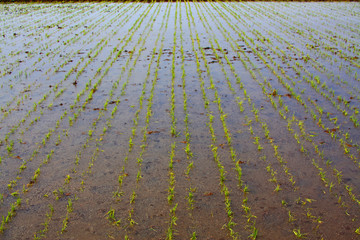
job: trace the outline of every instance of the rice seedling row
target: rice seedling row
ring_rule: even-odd
[[[24,122],[26,117],[25,117],[19,122],[20,123],[11,129],[14,130],[14,128],[18,127],[20,124]],[[60,92],[60,95],[58,92],[55,96],[55,98],[59,97],[64,91],[64,90],[63,88]],[[59,83],[55,85],[54,90],[55,88],[54,92],[57,92],[59,85]],[[66,74],[67,78],[66,76],[65,81],[70,75],[72,70],[70,70],[70,72]],[[35,105],[38,105],[39,103],[34,104],[34,109],[32,110],[36,110],[37,109]],[[53,104],[54,103],[50,103],[49,106],[49,108],[51,108]],[[30,115],[31,111],[29,111],[27,115],[27,116]],[[82,71],[80,71],[80,74],[78,73],[77,77],[81,74]],[[50,90],[48,94],[52,93],[51,92],[51,90]],[[44,95],[44,99],[46,96],[47,95]],[[98,52],[94,55],[96,56]],[[80,63],[79,61],[78,64]],[[75,81],[76,83],[76,78]],[[89,61],[91,61],[90,59]],[[79,98],[79,95],[78,96]],[[33,124],[33,121],[32,122]]]
[[[92,169],[95,162],[97,158],[98,153],[100,152],[100,148],[101,144],[99,143],[95,143],[96,147],[96,149],[93,153],[92,158],[88,165],[87,169],[86,169],[82,172],[81,177],[79,180],[81,187],[81,191],[83,191],[84,186],[86,178],[86,176],[92,173]],[[100,138],[97,139],[97,141],[101,142],[105,136],[106,131],[107,133],[107,126],[111,128],[111,123],[109,118],[106,122],[106,127],[104,127]],[[69,214],[67,214],[71,212],[68,211],[63,222],[63,227],[61,231],[62,233],[66,230],[69,220]],[[130,69],[127,77],[127,81],[123,84],[121,97],[125,94],[125,88],[128,84],[129,77],[131,76],[132,70]],[[88,132],[91,140],[94,136],[94,130],[95,132],[97,126],[94,121],[93,126],[96,128],[90,129]],[[104,111],[106,111],[107,103],[112,101],[108,98],[104,104]],[[118,104],[117,104],[115,108],[113,110],[111,114],[113,116],[117,109]],[[139,54],[134,60],[134,66],[136,65],[138,57],[140,56],[140,52]],[[69,174],[65,179],[65,184],[70,179]],[[99,114],[98,121],[102,116],[102,109]],[[114,84],[114,88],[111,90],[116,89],[118,82]],[[135,45],[132,51],[133,52],[135,52],[136,45]],[[129,57],[127,63],[132,59],[132,58],[133,57]],[[116,221],[115,224],[120,224],[120,221]],[[118,98],[115,102],[119,103],[120,101]],[[81,152],[79,152],[77,156],[81,156]],[[139,50],[141,53],[142,49],[140,46]],[[146,38],[142,41],[143,44],[145,42]],[[86,149],[92,146],[87,145]],[[140,38],[138,43],[141,43],[141,39]],[[77,200],[75,196],[73,200]],[[127,64],[126,64],[125,68],[122,69],[126,69]]]
[[[51,135],[51,129],[50,129],[48,134],[46,136],[46,140],[48,140]],[[14,182],[15,181],[11,181],[13,185],[14,184],[16,183],[16,181]],[[44,137],[43,142],[45,142],[44,138],[45,139]],[[53,130],[52,129],[52,131],[53,131]],[[22,169],[21,168],[21,170],[22,170]]]
[[[268,165],[266,168],[268,172],[271,172],[272,177],[271,181],[276,183],[277,182],[275,176],[273,176],[277,173],[272,169],[271,170],[271,165]],[[267,128],[266,122],[265,124],[264,122],[260,125],[262,125],[262,127],[265,131],[265,137],[266,135],[269,139],[269,131]],[[254,144],[257,145],[258,150],[260,151],[263,149],[259,143],[259,137],[255,137],[255,141]],[[259,121],[258,118],[257,114],[259,110],[258,109],[254,109],[254,105],[252,105],[252,112],[254,113],[256,121]],[[295,184],[294,179],[293,181],[293,177],[290,173],[289,178],[290,176],[290,182],[293,184],[291,185]],[[276,184],[275,192],[282,190],[278,184]],[[224,58],[227,59],[228,64],[231,66],[231,65],[224,52]],[[285,168],[288,175],[288,169],[285,164]],[[266,156],[261,157],[265,160],[266,160]],[[282,160],[281,160],[281,156],[279,156],[282,163],[284,161]],[[231,89],[231,84],[229,84],[229,88]],[[251,99],[249,102],[249,103],[251,107]],[[234,70],[234,68],[230,68],[233,70]],[[226,72],[223,73],[226,75]],[[251,131],[253,132],[252,128]],[[236,75],[236,74],[237,73],[233,74]],[[278,153],[275,154],[278,155]]]
[[[69,182],[69,181],[71,178],[68,174],[66,178],[65,177],[65,182]],[[65,226],[67,222],[67,221],[68,220],[64,221]],[[65,219],[67,219],[66,217]],[[101,115],[100,114],[100,116],[101,116]],[[90,131],[89,130],[89,132],[90,132]],[[89,133],[89,135],[90,135],[90,134]],[[63,190],[62,189],[62,191],[63,191]]]
[[[259,144],[259,137],[254,137],[255,141],[254,144],[258,146],[257,147],[258,151],[260,151],[264,148]],[[259,111],[258,109],[254,109],[254,105],[252,105],[252,112],[254,112],[255,116],[255,120],[256,118],[258,122],[259,121],[258,119],[257,112]],[[281,190],[280,186],[277,183],[275,190],[273,191],[277,192]],[[264,128],[266,128],[266,123],[263,123],[262,126]],[[233,90],[234,91],[231,86],[231,84],[229,81],[229,88]],[[231,66],[231,63],[227,60],[229,65]],[[251,100],[249,100],[249,103],[251,107]],[[275,178],[271,179],[276,182],[276,178],[274,179]],[[225,59],[227,58],[224,52],[224,55]],[[269,171],[270,166],[268,166],[267,168]],[[224,71],[225,76],[226,76],[226,72]],[[251,132],[253,133],[253,131],[251,128]],[[251,122],[251,121],[252,120],[248,121]],[[271,172],[274,173],[274,171]],[[221,63],[221,60],[220,61]],[[291,174],[290,175],[291,177]]]
[[[43,40],[44,37],[40,34],[45,30],[47,30],[50,28],[54,28],[56,29],[55,33],[58,33],[64,27],[60,27],[59,24],[68,24],[68,22],[74,21],[76,16],[76,12],[71,16],[69,16],[68,21],[64,21],[64,19],[62,19],[56,22],[52,23],[46,27],[38,26],[37,29],[40,29],[36,32],[33,32],[29,34],[25,35],[30,38],[34,36],[34,40],[33,38],[32,41],[28,41],[24,46],[24,47],[28,47],[33,46],[35,40]],[[42,45],[38,45],[38,47],[30,51],[29,49],[24,50],[25,56],[29,58],[30,57],[34,59],[35,61],[35,52],[39,52],[40,49],[44,51],[45,50],[49,47],[49,43],[52,44],[58,42],[58,39],[53,40],[52,38],[52,41],[46,44]],[[6,72],[5,73],[11,74],[11,73],[14,69],[14,65],[15,63],[18,67],[23,61],[19,59],[16,59],[16,64],[15,62],[11,64],[12,66],[13,67]],[[15,57],[23,52],[19,51],[14,54],[14,51],[11,51],[9,55]],[[23,74],[27,75],[26,71],[27,69],[24,70],[18,70],[19,77]],[[46,33],[44,38],[49,39],[52,35],[56,35],[53,33]],[[27,30],[22,27],[22,31]],[[17,31],[14,28],[13,31]],[[63,33],[60,35],[64,35],[64,31]],[[10,47],[5,48],[8,50],[9,48]],[[5,37],[7,36],[5,32]],[[41,61],[41,58],[38,60]],[[45,48],[42,46],[46,46]]]
[[[230,192],[227,186],[224,184],[226,171],[225,172],[224,167],[218,157],[218,151],[217,142],[213,126],[214,116],[208,111],[209,121],[209,129],[211,134],[212,142],[211,147],[215,161],[218,166],[220,174],[220,185],[222,186],[222,190],[221,190],[225,197],[226,210],[229,220],[230,221],[226,224],[231,236],[234,238],[237,238],[238,233],[233,230],[233,227],[237,224],[233,220],[233,212],[231,208],[231,201],[229,197]],[[224,114],[221,105],[221,101],[218,95],[217,89],[214,88],[213,78],[210,74],[209,66],[205,57],[204,50],[200,46],[200,42],[198,34],[195,29],[196,41],[198,44],[198,48],[201,49],[201,56],[203,61],[206,68],[206,71],[209,76],[210,84],[210,89],[214,89],[214,102],[216,102],[218,110],[221,115],[220,118],[222,123],[222,127],[228,144],[230,147],[231,157],[234,162],[236,155],[231,145],[231,138],[225,122],[226,114]],[[241,184],[241,167],[237,166],[239,181]],[[205,91],[203,89],[203,94],[205,101],[205,106],[209,105],[206,95]],[[248,216],[248,222],[251,222],[252,215],[250,213]],[[243,207],[249,210],[246,205],[246,201],[245,199]],[[198,73],[202,73],[201,72],[198,67]],[[254,232],[256,232],[256,228],[254,228]],[[190,14],[192,17],[191,9]],[[192,22],[194,25],[193,17]],[[199,60],[197,57],[197,63]],[[201,75],[198,76],[201,77]]]
[[[0,239],[162,239],[301,239],[356,239],[360,233],[359,216],[359,155],[358,130],[359,85],[358,3],[288,3],[197,1],[149,2],[54,4],[1,4],[0,75],[0,124]]]
[[[45,136],[42,140],[43,146],[46,141],[47,140],[48,140],[51,135],[52,134],[48,134],[53,131],[51,127],[49,130],[49,133],[46,134],[46,139]],[[13,142],[14,141],[10,141],[10,143],[11,144],[7,145],[8,152],[12,152],[10,151],[12,147],[13,146],[11,146]],[[60,118],[61,121],[67,114],[66,110]],[[57,127],[56,128],[60,127],[59,126],[59,119],[56,123]],[[36,103],[34,109],[38,108],[37,107]],[[22,166],[25,168],[24,163]],[[31,161],[32,159],[34,156],[32,156]],[[74,117],[75,119],[76,121],[76,117]],[[44,99],[43,97],[42,101]],[[76,114],[77,113],[73,114],[76,115]],[[23,169],[22,167],[21,170]],[[34,154],[35,155],[35,151]],[[20,172],[21,174],[21,171]]]
[[[159,77],[161,59],[164,58],[164,47],[163,45],[168,27],[167,23],[170,15],[171,5],[166,3],[166,6],[156,6],[161,9],[165,8],[159,32],[155,41],[155,45],[151,53],[151,58],[147,76],[144,81],[151,79],[151,87],[146,95],[145,88],[143,89],[142,96],[147,96],[146,112],[142,113],[138,111],[142,109],[143,102],[143,98],[140,99],[139,106],[139,110],[135,113],[133,122],[136,128],[137,125],[142,126],[141,137],[140,141],[133,141],[135,138],[135,132],[133,127],[133,133],[129,140],[129,148],[128,153],[125,157],[124,162],[119,180],[120,187],[124,190],[124,199],[129,199],[126,210],[122,215],[126,214],[123,218],[125,233],[125,238],[133,238],[133,235],[138,232],[137,228],[141,222],[143,224],[142,215],[142,203],[138,203],[138,198],[143,199],[142,194],[146,193],[147,188],[143,185],[147,182],[147,177],[144,172],[147,168],[148,163],[144,162],[144,158],[148,155],[147,151],[149,147],[149,139],[153,133],[157,134],[157,131],[153,129],[151,120],[155,110],[153,106],[154,99],[156,99],[156,87],[160,80]],[[150,67],[156,58],[156,66],[153,74],[150,74],[151,69]],[[125,189],[123,188],[125,184],[129,185]]]

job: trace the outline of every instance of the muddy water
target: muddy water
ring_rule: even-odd
[[[243,239],[247,238],[270,239],[357,239],[359,235],[359,132],[357,127],[359,94],[359,4],[355,3],[200,3],[184,3],[141,3],[111,4],[107,3],[30,5],[2,5],[1,72],[0,154],[1,158],[0,175],[1,213],[3,217],[0,239]]]

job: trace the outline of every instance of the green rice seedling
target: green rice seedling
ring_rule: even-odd
[[[298,238],[306,238],[306,236],[307,234],[302,233],[301,234],[300,229],[294,229],[293,231],[294,235]]]
[[[134,190],[130,198],[130,204],[134,203],[135,202],[136,194]]]
[[[274,191],[277,192],[281,190],[283,189],[281,189],[279,184],[278,183]]]
[[[245,194],[249,192],[248,186],[246,185],[245,184],[243,190],[244,194]]]
[[[142,177],[141,175],[141,171],[140,170],[137,172],[137,176],[136,181],[139,182]]]
[[[187,156],[188,156],[192,157],[193,155],[190,149],[190,144],[187,144],[185,148],[184,149],[185,153],[186,151]]]
[[[16,192],[12,192],[11,195],[14,197],[19,197],[19,195],[18,191],[14,191]]]
[[[196,232],[193,232],[191,238],[191,240],[196,240],[197,239],[197,235]]]
[[[66,175],[65,181],[65,185],[66,184],[70,183],[71,177],[70,175]]]
[[[253,227],[253,231],[252,232],[249,236],[249,238],[253,239],[253,240],[257,238],[258,230],[257,228]]]
[[[129,222],[129,226],[131,226],[131,227],[138,224],[137,221],[136,223],[132,217],[133,210],[132,208],[129,212],[128,220]]]
[[[115,214],[115,210],[114,209],[110,209],[107,213],[106,216],[107,214],[107,219],[109,219],[111,221],[115,222],[116,221]]]
[[[65,232],[67,228],[69,220],[69,218],[67,214],[65,218],[63,221],[62,225],[61,234]]]
[[[193,170],[193,161],[189,162],[189,163],[186,170],[185,174],[188,176],[191,170],[192,168]]]
[[[296,220],[290,211],[289,209],[288,214],[288,218],[289,216],[288,220],[290,224],[291,223],[295,221]]]
[[[70,213],[73,211],[73,204],[71,199],[69,199],[68,202],[67,208],[67,212]]]

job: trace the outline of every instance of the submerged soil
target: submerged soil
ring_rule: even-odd
[[[358,239],[360,232],[360,187],[359,138],[360,73],[359,46],[360,3],[294,3],[192,2],[132,3],[37,4],[1,4],[0,71],[1,76],[0,111],[0,213],[2,218],[0,239],[293,239]]]

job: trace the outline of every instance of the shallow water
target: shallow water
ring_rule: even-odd
[[[359,235],[359,138],[358,121],[360,66],[359,58],[359,3],[246,3],[224,2],[214,3],[120,3],[1,5],[0,70],[1,77],[0,114],[0,188],[1,198],[0,213],[3,217],[0,239],[127,239],[228,239],[232,238],[285,239],[304,237],[311,239],[357,239]]]

